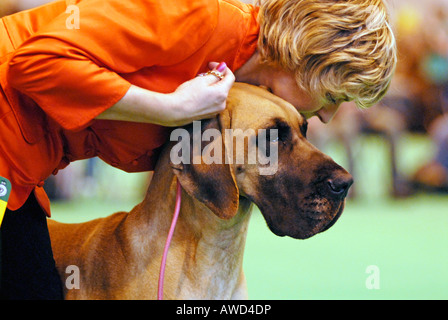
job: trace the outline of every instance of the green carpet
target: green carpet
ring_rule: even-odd
[[[268,229],[259,212],[254,212],[247,242],[245,260],[245,270],[251,299],[448,299],[448,241],[448,196],[420,196],[412,199],[397,201],[359,201],[349,202],[345,211],[336,224],[330,230],[306,240],[297,240],[275,237]],[[366,285],[372,272],[368,266],[375,266],[378,276],[379,290]]]

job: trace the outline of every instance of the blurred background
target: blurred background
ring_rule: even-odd
[[[399,51],[399,63],[391,88],[381,103],[367,110],[360,110],[350,103],[344,103],[335,118],[328,126],[311,119],[308,134],[309,140],[351,172],[355,179],[344,213],[336,224],[329,230],[304,241],[277,237],[269,231],[259,211],[255,209],[251,218],[244,263],[250,299],[448,299],[448,43],[448,0],[388,0]],[[53,219],[68,222],[81,222],[131,208],[143,199],[150,177],[149,173],[130,174],[114,169],[97,158],[74,163],[46,181],[45,187],[52,200]],[[0,0],[0,16],[49,2],[44,0]]]

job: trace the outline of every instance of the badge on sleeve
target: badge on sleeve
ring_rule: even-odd
[[[7,207],[7,203],[10,195],[11,189],[11,184],[9,180],[5,178],[1,177],[0,178],[0,226],[1,224]]]

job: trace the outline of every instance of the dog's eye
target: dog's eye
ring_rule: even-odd
[[[285,142],[289,139],[290,135],[290,130],[291,130],[288,124],[281,120],[276,120],[276,125],[267,131],[274,130],[272,134],[269,135],[269,139],[267,139],[271,142]]]
[[[265,129],[265,136],[263,136],[263,140],[265,138],[266,142],[271,143],[278,143],[283,142],[283,143],[287,142],[290,138],[291,130],[289,126],[284,120],[280,119],[276,119],[274,125]]]
[[[266,142],[271,143],[275,143],[280,141],[281,140],[279,135],[279,131],[278,128],[274,127],[266,130]]]

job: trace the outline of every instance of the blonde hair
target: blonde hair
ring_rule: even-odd
[[[359,107],[368,107],[378,102],[385,94],[390,84],[397,60],[395,39],[390,26],[386,7],[382,0],[258,0],[260,11],[259,15],[260,33],[258,46],[261,56],[268,62],[294,72],[299,86],[320,98],[328,98],[328,94],[343,100],[354,100]]]

